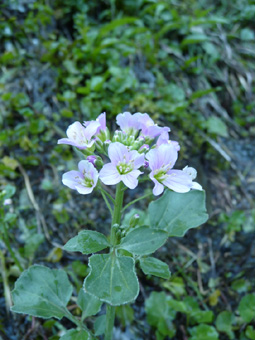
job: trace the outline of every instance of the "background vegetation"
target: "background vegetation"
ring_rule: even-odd
[[[255,0],[202,0],[198,1],[188,0],[104,0],[91,1],[79,0],[4,0],[0,5],[0,180],[1,192],[0,223],[0,339],[58,339],[70,326],[68,322],[46,321],[9,313],[10,291],[21,271],[33,263],[43,263],[50,267],[62,267],[67,271],[79,291],[87,269],[85,256],[73,256],[62,251],[61,246],[80,230],[86,228],[104,230],[109,223],[109,215],[98,195],[82,198],[61,184],[62,173],[75,168],[79,158],[69,146],[58,146],[57,142],[71,122],[93,119],[105,110],[114,127],[114,115],[124,111],[149,113],[158,123],[172,127],[172,137],[181,143],[179,167],[188,164],[198,169],[200,182],[207,192],[208,207],[211,217],[208,223],[199,229],[189,231],[184,239],[173,239],[157,253],[157,257],[168,262],[172,273],[171,279],[167,281],[139,274],[142,291],[134,310],[128,306],[119,309],[115,339],[188,339],[192,340],[237,339],[255,339],[255,246],[254,242],[255,222],[254,198],[255,192],[255,99],[254,88],[255,62]],[[139,196],[142,189],[130,191],[127,201]],[[71,308],[80,313],[75,296]],[[5,206],[1,204],[10,197],[13,203]],[[90,318],[92,326],[96,318]]]

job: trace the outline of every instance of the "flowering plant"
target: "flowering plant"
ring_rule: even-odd
[[[193,181],[196,176],[196,169],[186,166],[183,170],[174,169],[180,147],[178,142],[169,140],[169,127],[160,127],[146,114],[125,112],[118,115],[116,121],[120,129],[111,134],[106,125],[106,116],[104,112],[94,121],[73,123],[67,130],[67,138],[60,139],[57,143],[71,145],[82,150],[84,157],[79,163],[77,169],[64,173],[62,179],[63,184],[82,195],[91,194],[95,189],[100,191],[112,217],[112,221],[109,236],[90,230],[84,230],[68,241],[64,247],[66,251],[91,255],[89,259],[90,271],[84,282],[83,289],[79,292],[77,303],[83,312],[81,320],[71,314],[67,308],[73,289],[64,270],[52,270],[44,266],[34,265],[24,272],[17,281],[12,294],[14,304],[12,311],[45,318],[54,317],[59,319],[65,316],[75,323],[77,328],[68,331],[61,339],[95,339],[99,333],[90,331],[83,321],[86,317],[97,314],[101,310],[102,303],[106,303],[106,315],[103,328],[106,340],[111,340],[114,325],[115,307],[132,302],[138,297],[139,285],[134,265],[138,265],[146,275],[153,275],[169,280],[170,272],[167,264],[153,257],[149,256],[164,244],[169,236],[183,236],[187,230],[198,226],[208,220],[205,208],[204,192],[199,184]],[[158,196],[164,192],[163,196],[150,204],[148,211],[150,222],[146,225],[141,225],[138,214],[134,214],[128,223],[122,223],[122,216],[124,211],[139,200],[151,195]],[[127,189],[134,190],[143,179],[151,180],[154,185],[152,192],[124,205],[124,194]],[[115,198],[107,189],[109,185],[116,185]],[[94,254],[105,249],[110,249],[107,253]]]

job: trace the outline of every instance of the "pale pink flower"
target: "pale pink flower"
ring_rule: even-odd
[[[94,139],[92,139],[101,123],[95,121],[91,122],[91,124],[85,128],[80,122],[77,121],[75,122],[69,126],[66,132],[68,138],[63,138],[59,140],[58,139],[58,144],[66,144],[74,146],[80,149],[84,149],[89,148],[94,144]]]
[[[161,194],[164,190],[164,185],[175,192],[184,193],[189,191],[192,187],[192,179],[188,174],[181,170],[172,170],[173,166],[174,166],[178,156],[177,150],[170,144],[161,144],[161,145],[149,151],[146,155],[146,157],[149,162],[149,166],[152,171],[149,175],[150,179],[154,182],[153,194],[157,196]]]
[[[139,153],[135,150],[130,151],[126,146],[118,142],[109,144],[108,153],[111,162],[104,165],[99,174],[99,177],[104,184],[109,185],[114,185],[122,181],[128,188],[133,189],[138,185],[138,176],[143,173],[138,169],[143,166],[144,162],[144,155]]]
[[[140,124],[140,126],[139,126],[142,131],[141,132],[141,136],[152,138],[152,139],[160,135],[163,131],[167,132],[171,130],[170,129],[169,127],[160,127],[156,124],[154,122],[149,116],[147,113],[142,113],[138,112],[133,115],[138,119],[138,121]]]
[[[172,144],[177,151],[181,150],[180,149],[180,146],[178,142],[176,141],[169,140],[169,133],[167,131],[163,131],[159,137],[158,138],[156,145],[159,146],[162,144]]]
[[[129,112],[125,112],[117,115],[116,120],[117,124],[120,126],[121,130],[128,134],[137,133],[139,130],[141,125],[137,116],[133,115]]]
[[[92,192],[96,185],[98,180],[98,172],[94,166],[87,160],[83,160],[79,162],[78,167],[79,171],[75,171],[73,170],[63,174],[62,179],[63,184],[67,186],[72,189],[76,190],[81,194],[88,194]]]
[[[197,172],[195,168],[191,167],[186,166],[183,170],[191,179],[193,181],[197,176]],[[202,186],[198,183],[196,182],[192,182],[192,188],[192,189],[199,190],[203,190]]]
[[[100,131],[106,131],[107,127],[106,126],[106,114],[105,112],[101,114],[100,114],[95,121],[85,121],[84,124],[85,127],[89,127],[92,124],[96,122],[99,123],[99,127],[98,125],[96,132],[95,131],[96,136]]]

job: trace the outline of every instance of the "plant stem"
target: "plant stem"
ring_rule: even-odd
[[[130,202],[122,209],[122,213],[130,206],[139,201],[143,199],[152,195],[152,193],[147,193],[149,194],[146,194]]]
[[[90,331],[83,322],[82,322],[77,318],[66,308],[65,310],[65,314],[66,318],[67,318],[75,324],[76,324],[76,326],[88,332],[91,337],[92,337],[92,333]]]
[[[111,216],[113,216],[113,212],[109,202],[105,195],[105,194],[101,189],[101,193],[106,204],[111,214]]]
[[[106,325],[105,336],[105,340],[111,340],[112,338],[112,333],[114,325],[115,313],[115,307],[108,304],[107,303],[106,316]]]
[[[115,231],[113,227],[113,226],[117,224],[120,225],[121,219],[123,202],[124,194],[124,187],[121,181],[117,186],[116,189],[114,208],[112,219],[111,234],[111,242],[114,246],[116,243],[116,238]],[[104,340],[111,340],[113,331],[115,315],[115,307],[110,305],[111,304],[107,304],[106,319],[106,325],[105,336]]]

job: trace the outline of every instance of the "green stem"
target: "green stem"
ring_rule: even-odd
[[[113,203],[115,203],[115,201],[113,197],[105,190],[101,187],[100,189],[102,193],[103,192],[112,202]]]
[[[117,224],[120,225],[121,219],[123,202],[124,194],[124,187],[121,181],[117,186],[116,189],[114,208],[112,219],[111,234],[111,242],[114,246],[116,243],[115,229],[113,226]],[[107,304],[106,319],[106,327],[104,340],[111,340],[113,331],[115,315],[115,307],[110,305],[111,304]]]
[[[130,202],[122,209],[122,213],[129,207],[135,203],[143,199],[152,195],[152,193],[147,193],[149,194],[146,194]]]
[[[3,240],[12,258],[17,266],[21,272],[24,270],[20,262],[16,256],[14,252],[11,247],[8,234],[5,224],[3,224],[4,235],[3,236]]]
[[[111,214],[111,216],[113,216],[113,212],[109,202],[106,197],[104,192],[101,190],[101,193],[106,204]]]
[[[65,311],[65,314],[66,318],[67,318],[75,324],[76,324],[76,326],[88,332],[92,339],[93,336],[89,329],[86,326],[86,325],[74,316],[71,313],[67,308]]]
[[[112,333],[114,325],[115,313],[115,307],[108,304],[107,303],[106,316],[106,325],[105,336],[104,340],[111,340],[112,338]]]

